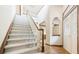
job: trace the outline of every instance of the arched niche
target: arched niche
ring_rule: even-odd
[[[54,17],[52,24],[53,23],[52,33],[53,31],[52,35],[55,36],[59,36],[60,34],[59,30],[60,28],[60,19],[58,17]]]

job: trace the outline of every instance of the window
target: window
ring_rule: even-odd
[[[58,17],[55,17],[53,21],[53,29],[52,27],[53,33],[51,34],[55,35],[59,35],[59,25],[60,21],[59,21]]]

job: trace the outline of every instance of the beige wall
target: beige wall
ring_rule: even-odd
[[[16,10],[15,7],[16,6],[11,6],[5,5],[7,6],[3,5],[5,6],[1,5],[0,6],[0,48],[1,46],[1,45],[4,39],[8,29],[15,15]]]

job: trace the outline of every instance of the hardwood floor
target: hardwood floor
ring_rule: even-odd
[[[53,46],[51,46],[45,45],[45,54],[69,54],[63,47]]]

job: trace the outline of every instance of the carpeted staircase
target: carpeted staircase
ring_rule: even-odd
[[[37,44],[37,40],[35,39],[36,37],[33,33],[31,27],[29,23],[28,22],[25,24],[14,24],[16,23],[13,24],[11,32],[8,34],[9,38],[7,41],[8,42],[6,46],[5,47],[5,54],[17,54],[24,53],[22,54],[29,53],[34,53],[38,52]]]

